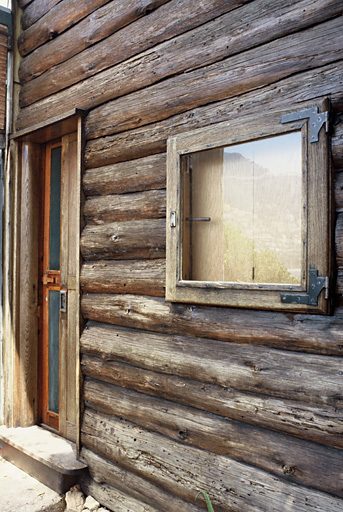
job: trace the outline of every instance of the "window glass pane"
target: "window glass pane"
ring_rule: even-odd
[[[239,283],[260,283],[301,284],[303,260],[302,247],[302,168],[301,131],[223,148],[197,152],[182,158],[183,183],[183,238],[182,275],[183,279],[203,281],[219,281]]]
[[[50,223],[49,246],[49,270],[60,270],[60,219],[61,185],[61,147],[56,147],[51,150],[51,167],[50,190]]]
[[[58,414],[59,410],[59,291],[53,290],[49,290],[49,347],[48,351],[49,367],[49,410],[54,413]]]

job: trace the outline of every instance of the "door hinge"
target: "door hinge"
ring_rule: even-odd
[[[309,118],[310,134],[310,143],[318,142],[319,138],[319,133],[325,122],[326,132],[328,132],[329,126],[329,113],[328,111],[320,113],[318,111],[318,107],[311,108],[293,113],[282,115],[281,120],[282,124],[296,121]]]
[[[324,288],[325,290],[325,299],[329,299],[329,277],[322,277],[318,276],[318,269],[310,269],[309,274],[309,288],[308,293],[304,294],[281,294],[281,303],[288,303],[305,304],[314,306],[318,305],[318,299],[319,295]]]

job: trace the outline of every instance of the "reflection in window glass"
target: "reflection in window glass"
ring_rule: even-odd
[[[289,134],[222,148],[193,153],[182,158],[184,193],[182,279],[204,281],[221,281],[239,283],[266,283],[301,284],[302,254],[302,168],[301,131]]]

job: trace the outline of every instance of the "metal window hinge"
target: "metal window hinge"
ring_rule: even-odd
[[[293,113],[282,115],[281,120],[282,124],[309,118],[310,132],[310,143],[318,142],[319,138],[319,133],[325,122],[326,132],[328,132],[329,126],[329,112],[318,113],[318,107],[311,108]]]
[[[287,303],[306,304],[315,306],[318,305],[318,299],[319,295],[324,288],[325,290],[325,299],[329,299],[329,277],[318,277],[318,269],[310,269],[309,274],[309,289],[307,294],[281,294],[281,303]]]

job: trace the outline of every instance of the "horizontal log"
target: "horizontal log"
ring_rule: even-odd
[[[131,123],[126,115],[118,111],[125,98],[119,98],[110,102],[114,109],[109,109],[110,123],[115,118],[115,127],[109,124],[105,114],[106,106],[91,113],[87,130],[90,138],[93,138],[150,123],[207,103],[237,95],[280,80],[297,72],[301,72],[338,60],[340,43],[340,23],[335,19],[316,27],[280,39],[250,50],[188,73],[173,77],[151,86],[148,91],[142,90],[125,97],[126,106],[130,109],[138,109],[139,116],[135,110]],[[107,102],[118,95],[127,94],[130,90],[143,87],[143,78],[151,67],[153,77],[160,67],[166,69],[169,58],[162,58],[149,50],[143,60],[139,57],[120,66],[120,68],[113,67],[63,91],[33,104],[21,110],[18,121],[18,128],[29,127],[33,119],[41,121],[48,119],[51,111],[62,113],[76,104],[79,108],[90,109]],[[151,104],[151,95],[156,95],[156,103]],[[152,83],[151,73],[148,73],[148,82]],[[142,97],[149,109],[140,103]],[[329,48],[331,40],[338,43]],[[136,68],[141,65],[142,73]],[[98,115],[100,123],[96,126]],[[98,130],[103,125],[104,129]]]
[[[334,165],[338,170],[343,168],[343,117],[341,116],[338,121],[340,121],[336,124],[332,138],[333,157]]]
[[[102,225],[94,225],[86,226],[83,231],[81,237],[81,250],[84,260],[114,259],[132,259],[161,258],[165,257],[165,219],[150,219],[148,220],[134,220],[130,221],[114,222]]]
[[[341,298],[343,295],[343,269],[341,268],[339,268],[337,274],[337,282],[336,293],[340,295]]]
[[[154,259],[152,260],[107,261],[93,262],[86,262],[82,265],[80,279],[81,289],[86,293],[90,292],[103,293],[131,293],[158,296],[164,296],[165,292],[165,260]]]
[[[19,7],[22,9],[26,8],[29,4],[33,2],[33,0],[17,0]]]
[[[185,337],[165,335],[144,331],[144,345],[141,341],[143,332],[90,323],[82,335],[81,342],[82,351],[104,359],[123,362],[133,366],[190,379],[245,391],[294,400],[313,405],[329,405],[335,408],[343,407],[343,399],[340,394],[342,377],[343,359],[307,354],[302,354],[254,346],[189,337],[190,332]]]
[[[81,305],[83,314],[86,319],[145,330],[176,335],[176,334],[227,341],[246,343],[253,342],[257,345],[273,346],[279,349],[312,352],[320,354],[343,355],[343,317],[291,314],[213,307],[166,303],[164,299],[133,295],[120,295],[84,294]]]
[[[117,164],[86,170],[83,179],[83,191],[85,195],[101,195],[119,193],[119,194],[154,189],[166,188],[166,154],[159,154],[151,156]]]
[[[328,405],[313,406],[303,401],[275,398],[261,394],[251,393],[237,390],[232,387],[223,387],[219,385],[200,382],[176,376],[140,368],[112,361],[105,361],[92,356],[82,355],[82,371],[85,376],[89,377],[147,394],[199,409],[208,412],[247,423],[252,425],[338,448],[343,448],[341,419],[336,408]],[[148,358],[147,365],[152,360]]]
[[[67,84],[72,85],[73,81],[77,82],[83,79],[82,85],[76,83],[68,89],[67,99],[63,92],[40,102],[38,109],[34,106],[35,116],[44,109],[47,103],[55,110],[61,108],[56,100],[58,95],[61,100],[80,105],[80,101],[88,109],[113,98],[113,80],[117,83],[115,77],[120,72],[113,66],[131,57],[140,52],[205,22],[251,0],[232,0],[224,3],[220,0],[212,0],[211,3],[203,2],[198,3],[197,10],[192,9],[187,0],[171,0],[170,4],[149,16],[135,22],[133,26],[129,26],[112,35],[103,42],[83,51],[81,61],[79,55],[58,66],[58,76],[63,76]],[[51,94],[51,89],[45,90],[51,80],[52,70],[48,70],[44,75],[35,87],[43,87],[41,97]],[[102,68],[112,66],[101,73]],[[97,94],[100,86],[102,95]],[[70,79],[70,69],[74,77]],[[128,84],[122,82],[122,88]],[[108,87],[104,88],[104,83],[108,83]],[[52,81],[56,80],[55,72]],[[135,79],[132,85],[137,84]],[[31,91],[32,86],[27,84]],[[27,101],[33,102],[33,98]],[[141,34],[145,35],[143,40]],[[120,69],[124,68],[121,64]]]
[[[78,54],[87,48],[102,40],[107,38],[117,31],[128,25],[169,0],[127,0],[125,3],[120,0],[112,0],[101,7],[79,22],[66,32],[59,34],[58,38],[49,41],[22,60],[19,69],[19,78],[22,83],[37,77],[43,73],[48,71],[49,75],[46,76],[50,82],[51,71],[48,70]],[[61,72],[57,67],[54,74],[54,81]],[[26,10],[23,17],[23,23],[26,23]],[[120,60],[120,52],[116,58]],[[49,0],[52,2],[57,3],[56,0]],[[87,56],[83,54],[84,58]]]
[[[317,103],[319,98],[330,94],[335,106],[340,101],[343,84],[343,61],[299,74],[280,81],[277,85],[273,84],[228,100],[218,102],[191,110],[160,122],[111,136],[88,141],[85,154],[86,167],[90,168],[112,163],[139,158],[147,155],[166,151],[166,141],[169,137],[218,122],[226,121],[239,124],[245,122],[245,117],[254,114],[260,115],[265,109],[277,111],[287,108],[292,110],[298,107],[301,111],[303,102],[313,100]],[[341,147],[338,140],[332,139],[332,151],[334,160]],[[306,82],[307,88],[302,87]]]
[[[335,174],[334,190],[335,202],[335,208],[337,213],[343,213],[343,172],[339,172]]]
[[[149,432],[128,422],[120,421],[103,414],[86,409],[83,419],[81,441],[89,449],[144,478],[187,501],[193,503],[194,499],[194,489],[211,489],[215,511],[221,512],[236,511],[254,512],[261,510],[268,512],[280,511],[286,502],[290,510],[321,512],[326,509],[332,512],[339,512],[343,504],[342,500],[322,492],[302,487],[232,459],[182,444],[155,433]]]
[[[169,4],[147,18],[130,26],[88,50],[51,70],[47,65],[45,75],[23,87],[21,94],[21,106],[26,106],[111,67],[112,80],[108,73],[102,77],[109,86],[106,100],[123,95],[172,75],[201,66],[208,65],[229,56],[331,18],[342,13],[343,9],[335,0],[318,1],[304,0],[292,5],[286,0],[280,0],[274,7],[265,0],[256,0],[251,4],[235,10],[205,25],[201,24],[224,13],[243,2],[221,3],[216,13],[212,2],[207,4],[205,9],[197,9],[197,17],[188,3],[172,0]],[[196,29],[142,54],[143,51],[166,39],[170,39],[183,32],[186,25],[189,29],[201,25]],[[113,66],[130,58],[139,52],[140,56],[131,63],[125,63],[113,70]],[[180,23],[175,24],[176,12]],[[244,19],[244,31],[242,31],[242,19]],[[24,64],[28,71],[32,66]],[[143,43],[141,34],[146,34]],[[256,11],[261,14],[256,19]],[[306,9],[306,16],[302,15]]]
[[[141,502],[131,496],[131,489],[126,489],[124,492],[109,485],[97,482],[86,477],[82,478],[82,488],[85,493],[95,498],[98,502],[107,507],[111,510],[115,510],[117,512],[161,512],[155,508]]]
[[[191,72],[165,80],[148,88],[120,97],[92,110],[86,121],[86,133],[89,138],[95,138],[131,129],[158,121],[207,103],[234,96],[268,84],[274,83],[295,73],[322,66],[343,57],[343,40],[342,21],[339,17],[305,31],[290,35],[244,52],[219,62]]]
[[[88,0],[76,6],[74,0],[62,0],[53,7],[36,23],[20,34],[17,44],[21,56],[25,56],[32,51],[51,39],[56,38],[61,33],[65,31],[91,13],[109,1],[110,0]]]
[[[156,398],[108,384],[88,380],[84,384],[84,399],[88,407],[111,416],[120,417],[146,429],[158,433],[187,445],[194,446],[210,452],[219,454],[264,470],[293,482],[343,497],[340,481],[342,455],[341,451],[297,439],[254,426],[201,411],[165,400]]]
[[[34,0],[31,4],[26,7],[23,13],[21,21],[23,30],[27,29],[30,26],[37,21],[58,3],[61,0]]]
[[[101,224],[118,221],[140,219],[165,218],[166,214],[166,194],[165,190],[151,190],[149,191],[126,194],[98,196],[87,199],[84,204],[83,209],[83,214],[87,224]]]
[[[336,260],[337,266],[342,267],[343,265],[343,213],[339,213],[337,217],[336,222],[335,236],[336,256]]]
[[[168,504],[168,512],[202,512],[202,510],[195,506],[186,502],[146,480],[116,465],[101,457],[84,447],[81,452],[81,458],[87,464],[90,474],[96,482],[104,482],[124,492],[130,491],[130,496],[151,506],[156,507],[159,511],[166,510],[166,504]],[[91,488],[86,486],[87,490]]]

